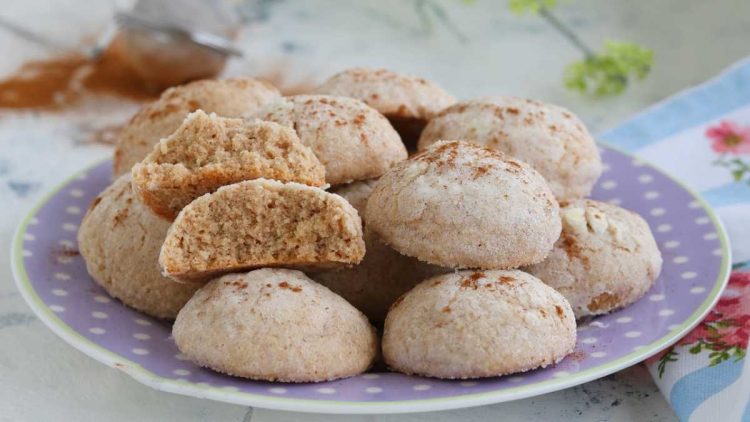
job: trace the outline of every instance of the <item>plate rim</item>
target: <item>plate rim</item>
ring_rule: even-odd
[[[276,397],[236,391],[227,388],[203,385],[161,377],[130,360],[88,339],[65,323],[47,307],[35,291],[28,276],[23,258],[23,239],[31,220],[50,199],[75,180],[112,158],[98,160],[69,176],[39,199],[23,218],[16,230],[11,243],[10,254],[11,268],[15,283],[25,301],[39,319],[53,332],[71,346],[97,361],[113,368],[120,370],[137,381],[159,391],[241,405],[277,410],[333,414],[378,414],[411,413],[465,408],[517,400],[561,390],[585,383],[611,374],[641,362],[674,344],[700,323],[717,302],[728,282],[731,272],[731,249],[727,232],[721,219],[708,202],[696,191],[650,162],[612,145],[599,143],[599,147],[616,151],[642,163],[663,175],[687,191],[704,209],[718,233],[722,252],[721,270],[708,296],[678,328],[639,349],[606,364],[579,372],[529,385],[458,396],[417,400],[357,402]]]

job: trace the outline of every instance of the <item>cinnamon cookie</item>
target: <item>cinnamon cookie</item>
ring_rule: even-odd
[[[577,317],[602,314],[628,305],[640,299],[651,287],[661,271],[662,257],[648,225],[639,215],[617,206],[592,200],[586,199],[568,204],[561,208],[563,227],[562,233],[553,250],[545,261],[527,268],[526,270],[557,290],[569,300]]]
[[[197,364],[226,374],[258,380],[289,382],[318,382],[353,376],[366,371],[378,354],[378,340],[374,329],[363,315],[343,299],[298,271],[283,269],[262,269],[243,274],[231,274],[212,281],[199,290],[178,315],[173,328],[174,341],[183,355]]]
[[[442,111],[427,124],[419,141],[419,150],[423,150],[433,143],[443,139],[461,139],[496,149],[528,163],[544,177],[558,200],[574,200],[588,195],[602,171],[601,159],[593,139],[581,121],[569,111],[561,107],[532,100],[514,97],[493,97],[460,102]]]
[[[255,111],[262,105],[280,97],[279,91],[268,83],[249,78],[233,78],[220,80],[205,80],[197,81],[165,90],[158,100],[145,106],[124,126],[119,135],[114,155],[113,173],[116,176],[129,172],[134,165],[142,160],[149,154],[160,139],[168,136],[178,128],[189,113],[201,109],[208,113],[214,113],[226,117],[238,117]]]
[[[393,168],[379,180],[367,203],[366,216],[367,225],[397,251],[429,263],[446,267],[500,269],[514,268],[542,261],[550,251],[561,230],[558,204],[542,176],[526,164],[494,150],[459,141],[442,141]]]
[[[134,166],[131,172],[134,189],[142,201],[160,215],[173,219],[182,208],[199,196],[214,191],[221,186],[245,180],[260,178],[297,182],[313,186],[323,186],[325,169],[309,148],[300,142],[293,130],[274,123],[258,121],[248,122],[241,119],[223,118],[200,110],[190,114],[179,128],[170,136],[161,140],[144,160]]]
[[[427,122],[440,111],[456,102],[455,98],[433,82],[414,76],[383,69],[353,68],[338,73],[330,78],[317,88],[316,93],[323,94],[350,97],[361,100],[387,117],[407,146],[411,150],[415,148],[421,132]]]
[[[489,377],[527,371],[557,363],[574,350],[576,339],[576,322],[570,306],[563,296],[531,275],[516,270],[508,271],[464,271],[437,276],[422,282],[394,303],[386,319],[382,343],[384,360],[391,369],[408,374],[454,379]]]
[[[165,275],[185,281],[195,280],[201,281],[219,274],[269,266],[320,267],[324,268],[356,264],[360,262],[365,253],[361,221],[355,209],[343,198],[316,188],[294,183],[283,183],[263,178],[220,187],[216,192],[200,197],[183,208],[170,228],[161,250],[159,261]]]
[[[171,222],[158,216],[138,201],[132,191],[130,177],[126,175],[119,178],[96,198],[82,221],[78,234],[79,249],[91,277],[111,295],[132,308],[158,318],[173,319],[199,286],[178,283],[161,275],[158,260],[159,252]]]
[[[310,147],[326,168],[326,181],[333,185],[341,184],[378,177],[395,164],[407,158],[407,152],[399,136],[385,117],[364,103],[351,98],[316,95],[299,95],[281,99],[265,107],[252,117],[275,122],[295,129],[302,142]]]

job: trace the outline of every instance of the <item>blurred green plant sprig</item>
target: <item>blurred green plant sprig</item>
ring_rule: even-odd
[[[609,40],[604,43],[603,51],[589,56],[580,61],[569,64],[564,71],[564,83],[567,88],[582,93],[589,93],[599,96],[608,96],[620,94],[625,90],[631,80],[642,80],[648,75],[653,64],[653,51],[633,43],[613,41]]]
[[[550,11],[558,5],[558,0],[509,0],[508,5],[511,11],[519,15],[523,15],[527,13],[538,15],[549,23],[565,38],[584,55],[584,59],[570,64],[566,68],[563,75],[564,85],[569,89],[584,94],[590,94],[600,97],[617,95],[623,92],[632,80],[643,80],[649,73],[653,65],[654,59],[653,51],[634,43],[614,41],[606,41],[601,52],[596,52],[591,49],[577,36],[573,30],[560,20]]]

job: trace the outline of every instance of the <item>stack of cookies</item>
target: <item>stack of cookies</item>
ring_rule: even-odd
[[[638,214],[587,198],[603,167],[597,147],[581,121],[564,108],[515,97],[483,98],[460,102],[430,81],[385,70],[351,69],[333,76],[309,95],[282,97],[274,87],[249,78],[202,81],[173,88],[137,113],[122,132],[115,152],[114,173],[117,178],[92,204],[78,232],[79,245],[90,275],[114,297],[135,309],[158,318],[175,320],[172,331],[179,350],[191,361],[220,372],[252,379],[288,382],[318,382],[356,375],[369,369],[379,357],[394,371],[443,378],[489,377],[530,370],[559,362],[576,347],[576,318],[606,313],[633,303],[646,293],[660,272],[661,256],[648,226]]]

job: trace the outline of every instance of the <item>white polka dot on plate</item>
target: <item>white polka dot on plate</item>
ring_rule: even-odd
[[[709,218],[704,216],[705,217],[699,217],[695,219],[695,223],[699,225],[704,225],[709,223],[710,221],[710,219]]]
[[[641,345],[637,345],[639,346],[635,346],[631,349],[636,352],[641,350],[646,346]]]
[[[605,180],[607,181],[603,181],[601,184],[602,189],[609,190],[610,190],[614,189],[617,185],[617,183],[613,180]]]
[[[636,167],[640,167],[645,166],[646,162],[641,159],[637,158],[633,158],[633,159],[631,162],[632,166]]]
[[[84,192],[80,189],[71,189],[69,193],[70,193],[71,196],[78,198],[80,198],[84,196]]]
[[[661,216],[665,214],[666,212],[667,211],[663,208],[659,207],[650,210],[650,214],[653,216]]]
[[[712,251],[712,254],[715,256],[719,256],[723,255],[723,250],[721,248],[717,248]]]
[[[689,262],[689,258],[685,256],[678,256],[673,258],[673,263],[678,264],[683,264]]]
[[[598,339],[594,337],[588,337],[581,340],[581,342],[585,344],[593,344],[598,342]]]
[[[172,373],[178,376],[186,376],[190,375],[190,371],[185,369],[175,369]]]
[[[655,301],[654,302],[658,301],[662,301],[665,299],[665,295],[663,294],[654,294],[649,297],[650,302],[651,301]]]
[[[25,257],[31,257],[33,255],[31,251],[27,250],[23,249],[25,250],[22,250],[22,256]]]
[[[131,350],[132,352],[133,353],[137,355],[147,355],[151,352],[147,349],[141,348],[135,348]]]
[[[32,225],[36,225],[40,222],[39,221],[37,217],[33,217],[29,220],[29,224]]]
[[[362,378],[367,379],[376,379],[380,378],[380,375],[375,373],[368,373],[362,375]]]
[[[58,244],[62,246],[67,248],[71,248],[75,246],[74,242],[70,241],[72,240],[63,239],[59,241],[58,240]]]
[[[70,207],[66,207],[66,212],[69,214],[74,215],[78,215],[81,213],[81,209],[79,207],[75,206],[68,206]]]
[[[323,387],[316,389],[317,390],[315,391],[321,394],[332,394],[336,393],[336,390],[334,388],[328,387]]]
[[[37,238],[32,234],[28,233],[24,233],[23,238],[26,241],[33,241]]]
[[[618,317],[616,320],[617,323],[629,323],[633,321],[633,318],[629,316],[625,316],[621,317]]]
[[[614,198],[607,200],[607,203],[618,206],[621,205],[622,202],[621,199],[617,198]]]
[[[185,361],[189,359],[184,355],[181,353],[176,353],[178,354],[174,355],[175,358],[181,361]]]
[[[696,286],[694,287],[693,287],[688,291],[692,294],[697,294],[704,293],[706,290],[706,288],[702,286]]]
[[[524,380],[524,377],[522,376],[514,376],[509,378],[508,377],[508,381],[513,382],[515,383],[520,382]]]
[[[66,311],[64,310],[66,309],[62,306],[58,305],[50,305],[49,308],[51,310],[54,312],[58,313]]]
[[[145,333],[135,333],[134,332],[133,337],[139,340],[147,340],[151,339],[151,336],[149,334]]]
[[[425,391],[431,389],[431,386],[427,384],[420,384],[413,386],[413,390],[418,391]]]
[[[104,312],[99,311],[95,311],[91,313],[92,317],[98,319],[104,319],[108,318],[108,314]]]
[[[69,264],[73,262],[73,258],[69,256],[58,256],[57,258],[56,256],[56,261],[60,264]]]
[[[692,200],[688,205],[689,208],[694,209],[700,208],[701,206],[700,202],[696,200]]]
[[[687,271],[682,273],[681,276],[682,279],[694,279],[697,275],[697,273],[691,271]]]
[[[644,194],[644,198],[650,200],[652,200],[657,198],[660,196],[659,192],[655,191],[648,191]]]
[[[718,238],[718,234],[714,232],[709,232],[711,233],[706,233],[703,237],[704,240],[714,240]]]
[[[144,326],[149,326],[153,324],[149,321],[145,319],[139,318],[137,318],[134,320],[136,324]]]
[[[673,315],[675,312],[674,310],[670,309],[663,309],[658,312],[659,316],[663,316],[664,317]]]
[[[79,227],[75,224],[71,223],[65,223],[62,225],[62,229],[66,231],[73,232],[77,230],[78,228]]]
[[[106,333],[106,330],[104,328],[98,327],[93,327],[88,330],[91,334],[101,335]]]
[[[647,184],[652,182],[653,180],[653,176],[649,174],[643,174],[638,177],[638,181],[643,184]]]
[[[677,324],[671,324],[673,325],[669,325],[668,328],[671,331],[673,331],[681,328],[681,325]]]
[[[53,289],[52,292],[53,295],[62,297],[63,296],[67,296],[68,294],[68,292],[66,290],[62,289]]]
[[[268,389],[269,392],[275,394],[285,394],[287,391],[287,389],[282,387],[273,387]]]
[[[641,336],[643,334],[639,331],[630,331],[625,333],[625,337],[630,338],[636,338]]]
[[[607,355],[606,352],[600,351],[596,351],[598,352],[593,352],[589,355],[592,357],[597,358],[601,358],[606,356]]]
[[[367,387],[365,390],[366,393],[373,394],[381,393],[383,390],[382,388],[378,387]]]
[[[71,278],[71,276],[69,274],[61,272],[58,272],[54,274],[54,278],[58,280],[64,280],[62,281],[70,280]]]
[[[96,295],[93,300],[99,303],[107,303],[111,302],[111,299],[109,297],[102,295]]]
[[[663,246],[668,249],[673,249],[680,246],[680,242],[675,240],[671,240],[663,243]]]
[[[657,227],[657,231],[660,232],[668,232],[672,230],[672,226],[668,224],[662,224],[658,226]]]
[[[607,172],[611,170],[611,167],[609,163],[602,163],[602,172]]]

